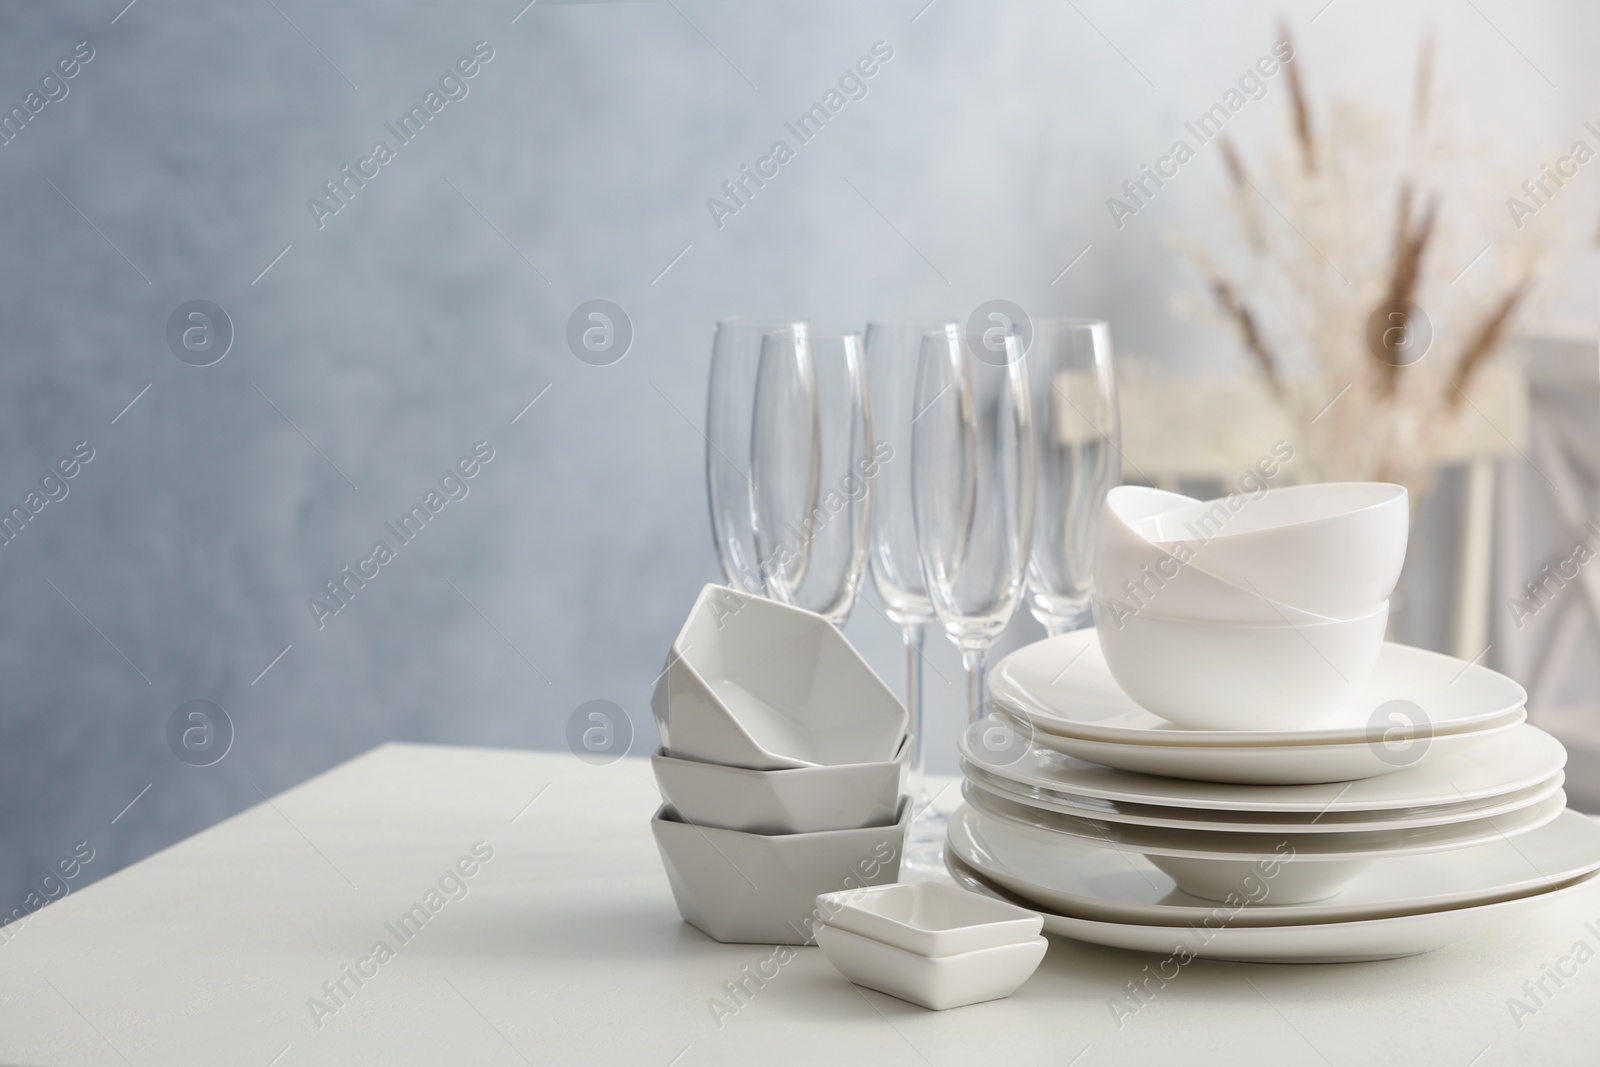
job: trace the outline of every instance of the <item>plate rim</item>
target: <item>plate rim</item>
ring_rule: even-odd
[[[1332,922],[1357,921],[1372,918],[1393,918],[1473,905],[1474,899],[1435,893],[1430,896],[1373,901],[1363,905],[1338,905],[1323,901],[1279,906],[1290,919],[1306,916],[1304,922],[1264,922],[1253,919],[1248,922],[1249,927],[1300,925],[1322,925]],[[1152,926],[1191,927],[1226,905],[1168,905],[1084,897],[1080,894],[1043,887],[1047,891],[1060,896],[1090,900],[1091,906],[1169,912],[1169,921],[1160,921],[1160,914],[1153,914],[1140,921],[1128,920],[1131,925]],[[1534,895],[1600,874],[1600,848],[1585,869],[1567,872],[1555,878],[1544,876],[1544,886],[1529,885],[1529,880],[1483,889],[1476,896],[1495,898],[1476,901],[1485,904],[1527,895]],[[970,829],[958,830],[958,824],[965,827],[974,819],[980,823],[988,817],[964,805],[951,818],[944,845],[944,850],[983,878],[994,880],[995,875],[961,853],[953,842],[959,832],[971,833]],[[1043,902],[1035,900],[1025,892],[1002,884],[999,888],[1023,902],[1022,906],[1049,914]],[[1341,907],[1371,910],[1405,908],[1399,915],[1362,915],[1354,913],[1343,916],[1327,913]],[[1122,921],[1094,919],[1062,911],[1056,913],[1072,918],[1090,921]],[[1036,880],[1016,874],[1014,880],[1039,888]],[[1578,812],[1571,812],[1577,821],[1592,820]],[[1267,913],[1259,913],[1259,919],[1267,919]]]
[[[1303,731],[1236,731],[1107,727],[1066,718],[1058,713],[1039,709],[1008,694],[1007,667],[1028,653],[1039,654],[1040,645],[1056,643],[1069,648],[1075,641],[1085,645],[1079,657],[1093,650],[1102,657],[1096,627],[1090,626],[1028,644],[1005,655],[991,670],[987,685],[989,698],[1003,708],[1026,717],[1038,732],[1123,744],[1164,744],[1169,736],[1182,739],[1167,747],[1287,747],[1335,744],[1370,744],[1367,726],[1310,729]],[[1527,690],[1509,676],[1482,665],[1428,649],[1385,640],[1378,655],[1445,660],[1462,666],[1462,674],[1474,669],[1492,674],[1520,692],[1520,699],[1496,711],[1466,718],[1447,719],[1436,725],[1430,736],[1477,732],[1483,725],[1526,706]],[[1160,734],[1161,740],[1138,740]],[[1072,728],[1053,729],[1043,723]],[[1124,693],[1131,706],[1140,706]],[[1140,708],[1159,720],[1161,716]]]

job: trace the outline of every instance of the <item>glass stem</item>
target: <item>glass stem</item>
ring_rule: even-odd
[[[968,688],[968,724],[982,719],[985,691],[987,648],[962,648],[962,660],[967,674]]]
[[[929,791],[926,780],[926,745],[923,700],[922,664],[926,633],[926,623],[916,622],[903,625],[903,634],[907,650],[907,671],[906,702],[911,722],[912,735],[911,790],[915,801],[919,808],[927,803]]]

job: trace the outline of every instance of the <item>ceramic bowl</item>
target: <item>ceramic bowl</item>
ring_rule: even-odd
[[[936,1011],[1002,998],[1011,995],[1032,975],[1045,955],[1049,943],[1043,937],[931,959],[827,924],[818,929],[817,942],[827,960],[851,982]]]
[[[1250,589],[1224,580],[1193,565],[1197,552],[1189,543],[1156,544],[1138,530],[1168,514],[1189,512],[1202,502],[1183,495],[1140,486],[1118,486],[1109,491],[1104,506],[1094,573],[1094,595],[1117,604],[1120,610],[1161,617],[1205,621],[1266,624],[1325,622],[1323,616],[1271,601]]]
[[[764,835],[691,825],[670,805],[663,805],[652,820],[652,829],[678,910],[685,920],[719,942],[804,945],[814,943],[816,927],[820,922],[815,901],[823,893],[896,882],[911,805],[904,799],[894,826],[783,835]]]
[[[1161,512],[1136,522],[1133,529],[1162,551],[1191,553],[1190,567],[1282,605],[1334,619],[1358,618],[1389,597],[1397,582],[1405,559],[1409,522],[1408,492],[1401,486],[1377,482],[1315,483],[1271,489],[1255,496],[1241,494]]]
[[[1097,632],[1106,663],[1119,686],[1140,706],[1182,727],[1207,730],[1280,730],[1365,724],[1372,710],[1352,701],[1375,668],[1388,618],[1388,601],[1350,620],[1290,625],[1250,625],[1177,620],[1120,612],[1096,598],[1094,608]]]
[[[771,770],[756,770],[675,758],[662,749],[651,760],[662,798],[692,824],[759,834],[787,834],[893,825],[908,769],[912,745],[907,737],[893,761]]]
[[[826,894],[817,899],[817,908],[827,925],[925,957],[943,957],[1032,940],[1039,936],[1043,921],[1039,914],[998,901],[985,900],[943,883],[920,882],[883,886]]]
[[[717,585],[705,586],[669,652],[667,667],[656,686],[651,705],[663,746],[676,758],[762,770],[893,761],[909,728],[905,708],[838,630],[820,615]]]

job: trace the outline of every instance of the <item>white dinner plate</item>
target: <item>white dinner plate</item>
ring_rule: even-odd
[[[1047,844],[1063,836],[1094,847],[1130,851],[1149,856],[1218,861],[1271,860],[1288,854],[1294,863],[1368,861],[1382,857],[1446,851],[1520,835],[1555,820],[1567,806],[1562,790],[1544,800],[1504,814],[1470,821],[1422,828],[1323,834],[1287,833],[1237,833],[1121,824],[1046,811],[1002,797],[969,781],[962,788],[967,803],[985,814],[1004,821]]]
[[[966,807],[951,817],[947,845],[962,862],[995,884],[1035,905],[1082,919],[1160,926],[1184,926],[1221,919],[1231,926],[1275,926],[1371,919],[1504,900],[1561,885],[1600,870],[1600,823],[1570,810],[1512,842],[1499,839],[1458,851],[1378,859],[1333,899],[1307,904],[1272,904],[1271,880],[1264,880],[1249,894],[1256,902],[1229,907],[1180,892],[1172,878],[1137,854],[1090,846],[1073,840],[1044,841]]]
[[[1138,825],[1227,832],[1262,833],[1340,833],[1414,828],[1450,824],[1503,814],[1542,801],[1562,790],[1565,775],[1560,771],[1534,786],[1481,801],[1468,801],[1438,806],[1346,812],[1244,812],[1112,802],[1018,784],[988,773],[965,759],[961,763],[962,775],[987,790],[1026,805],[1081,818]]]
[[[1254,784],[1309,784],[1350,781],[1378,777],[1476,747],[1520,726],[1527,714],[1519,708],[1500,724],[1463,733],[1430,736],[1390,749],[1381,740],[1369,743],[1226,747],[1107,742],[1034,731],[1034,743],[1085,760],[1136,772],[1209,781]]]
[[[1497,672],[1442,654],[1391,642],[1383,644],[1373,674],[1350,705],[1342,727],[1307,730],[1231,731],[1187,730],[1141,707],[1118,686],[1106,663],[1093,627],[1033,643],[1004,657],[988,677],[988,694],[1002,709],[1027,716],[1039,734],[1056,734],[1091,741],[1124,744],[1152,743],[1172,747],[1231,747],[1378,743],[1417,736],[1457,734],[1500,725],[1525,704],[1527,693],[1517,682]],[[1413,707],[1391,707],[1398,700]]]
[[[1344,963],[1398,958],[1435,950],[1589,889],[1599,876],[1592,874],[1549,891],[1486,904],[1384,918],[1275,927],[1205,926],[1198,928],[1105,922],[1042,911],[1045,931],[1089,943],[1158,955],[1189,956],[1242,962],[1313,963]],[[1027,907],[1027,902],[991,885],[948,851],[945,866],[960,887]]]
[[[1027,743],[1041,737],[999,716],[974,722],[958,740],[962,756],[992,774],[1020,784],[1113,801],[1181,807],[1260,811],[1350,811],[1432,806],[1482,800],[1536,785],[1564,767],[1567,753],[1558,741],[1526,722],[1497,733],[1479,746],[1444,752],[1385,776],[1311,784],[1264,785],[1192,780],[1101,765]],[[1131,751],[1135,746],[1110,746]]]

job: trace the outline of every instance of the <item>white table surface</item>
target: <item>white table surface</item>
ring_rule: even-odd
[[[1585,960],[1519,1027],[1507,1004],[1581,942],[1600,952],[1600,885],[1517,925],[1417,958],[1359,965],[1277,966],[1194,962],[1119,1029],[1108,1003],[1155,958],[1056,939],[1038,973],[1011,999],[936,1014],[847,984],[814,949],[803,949],[735,1015],[715,1021],[708,1002],[771,948],[719,945],[679,920],[647,823],[658,800],[647,761],[631,759],[598,769],[561,754],[388,744],[45,908],[0,949],[0,1064],[273,1065],[604,1063],[641,1065],[877,1063],[999,1067],[1027,1064],[1471,1064],[1600,1062],[1600,958]],[[494,852],[448,903],[404,946],[387,928],[480,840]],[[308,1001],[382,939],[399,948],[338,1010],[315,1025]]]

